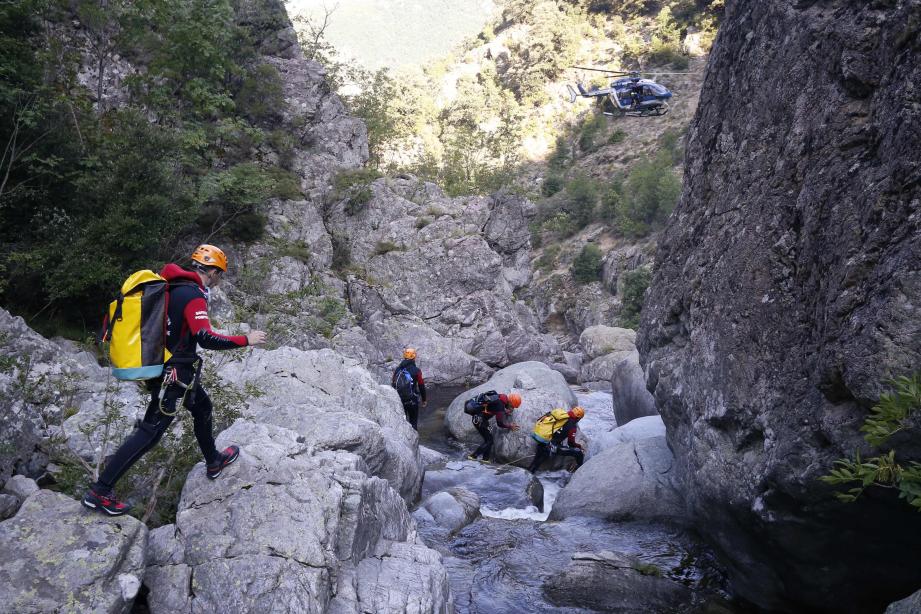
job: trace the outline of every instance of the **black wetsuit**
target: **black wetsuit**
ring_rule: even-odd
[[[507,429],[511,429],[511,424],[506,421],[507,416],[508,418],[506,400],[502,400],[505,395],[499,395],[500,398],[489,403],[484,412],[473,416],[472,421],[474,426],[484,441],[470,456],[476,458],[478,456],[485,460],[490,460],[492,449],[494,442],[494,438],[490,430],[490,420],[495,415],[497,427]]]
[[[569,420],[552,435],[550,443],[537,442],[537,449],[533,460],[528,470],[533,474],[539,469],[540,465],[552,455],[563,456],[570,456],[575,458],[578,466],[582,465],[584,461],[584,454],[582,450],[576,447],[575,435],[579,421],[574,418],[570,417]],[[568,440],[568,447],[561,447],[564,438]],[[554,448],[551,452],[551,444]]]
[[[406,400],[401,399],[406,416],[411,425],[414,429],[418,430],[418,417],[420,402],[425,403],[427,399],[425,383],[421,371],[415,363],[413,359],[404,359],[397,367],[394,371],[391,381],[392,387],[396,388],[396,375],[402,368],[407,368],[414,382],[415,389],[413,398]]]
[[[197,353],[197,346],[213,350],[235,349],[247,345],[246,336],[224,336],[212,330],[207,312],[207,297],[196,273],[182,269],[175,264],[168,264],[160,274],[170,282],[168,310],[168,332],[166,344],[172,355],[164,370],[164,375],[175,368],[177,380],[189,388],[173,383],[166,386],[161,403],[160,394],[164,380],[163,376],[146,382],[151,398],[143,420],[107,462],[94,487],[100,493],[109,493],[116,483],[143,455],[157,444],[173,420],[179,400],[185,396],[184,405],[193,416],[193,431],[206,462],[210,465],[219,459],[212,430],[212,402],[200,384],[197,372],[200,362]]]

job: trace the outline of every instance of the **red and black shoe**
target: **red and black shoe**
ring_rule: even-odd
[[[113,493],[105,495],[94,489],[90,488],[85,494],[81,502],[86,507],[102,511],[111,516],[118,516],[123,515],[130,511],[132,506],[117,499]]]
[[[214,463],[207,465],[207,477],[210,479],[215,479],[221,475],[223,468],[235,462],[239,456],[239,450],[238,446],[232,445],[219,454],[219,459]]]

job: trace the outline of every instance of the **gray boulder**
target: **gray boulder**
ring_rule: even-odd
[[[435,493],[427,498],[413,516],[424,522],[429,519],[440,527],[445,529],[451,533],[455,532],[471,523],[479,517],[480,498],[473,492],[463,487],[458,487]]]
[[[21,502],[35,492],[39,491],[39,488],[35,481],[22,475],[15,475],[5,482],[2,493],[16,497]]]
[[[648,383],[665,422],[684,492],[700,530],[716,544],[737,593],[765,610],[874,612],[921,585],[921,539],[917,511],[887,492],[871,492],[854,505],[842,505],[820,480],[841,457],[873,456],[859,429],[891,377],[916,373],[921,362],[921,217],[920,148],[921,108],[913,103],[921,76],[921,47],[916,46],[918,2],[857,3],[835,0],[825,3],[766,0],[727,3],[687,140],[683,193],[660,240],[651,284],[645,298],[638,344]],[[921,461],[917,434],[899,451],[900,462]],[[788,103],[776,104],[782,88]]]
[[[422,475],[418,450],[418,436],[407,422],[397,394],[392,388],[378,384],[358,362],[328,349],[304,352],[293,348],[282,348],[272,351],[252,350],[244,360],[224,365],[220,377],[239,385],[251,384],[264,394],[249,401],[245,416],[263,425],[274,425],[297,432],[300,440],[314,453],[326,450],[347,450],[361,456],[371,474],[387,479],[396,490],[411,501],[418,493]]]
[[[615,352],[628,352],[635,349],[636,332],[631,329],[599,325],[586,328],[580,336],[579,341],[588,359],[594,359]]]
[[[428,467],[446,462],[448,459],[447,455],[430,448],[420,445],[419,448],[420,456],[423,467],[428,468]]]
[[[590,439],[590,450],[593,455],[619,444],[657,437],[664,437],[666,433],[665,426],[660,416],[654,415],[635,419],[624,425]]]
[[[655,400],[646,387],[645,376],[639,362],[639,354],[635,349],[626,356],[621,358],[614,366],[610,381],[611,383],[614,411],[618,424],[625,425],[636,418],[657,415]]]
[[[147,528],[131,516],[110,518],[88,511],[76,501],[62,494],[40,489],[26,499],[16,516],[0,523],[0,600],[3,611],[21,613],[40,613],[61,611],[119,613],[129,612],[144,575]],[[125,556],[119,557],[124,548]]]
[[[580,337],[580,342],[585,350],[587,357],[591,359],[580,367],[580,383],[599,383],[592,387],[609,389],[617,366],[620,362],[636,351],[634,342],[636,333],[630,329],[618,328],[599,325],[587,328]]]
[[[884,614],[921,614],[921,589],[906,598],[891,604],[887,607]]]
[[[446,426],[453,437],[471,443],[481,443],[482,439],[472,425],[471,417],[462,411],[465,401],[487,390],[495,390],[500,393],[518,392],[522,397],[522,405],[513,414],[511,420],[521,426],[518,432],[495,427],[495,419],[491,420],[495,438],[494,457],[501,462],[513,462],[517,465],[527,467],[534,452],[535,443],[530,436],[535,422],[543,414],[555,408],[569,408],[576,405],[576,397],[561,374],[541,362],[525,362],[512,365],[496,372],[487,382],[469,390],[453,400],[446,413]]]
[[[661,577],[661,573],[654,565],[644,564],[632,557],[609,551],[601,551],[597,553],[577,552],[572,555],[572,560],[560,574],[551,575],[543,586],[543,592],[556,606],[587,608],[597,611],[624,614],[646,614],[652,612],[664,614],[682,614],[691,610],[690,606],[696,599],[693,591],[680,583]]]
[[[0,494],[0,521],[5,520],[15,515],[20,506],[21,502],[17,497],[7,494]]]
[[[674,482],[674,458],[663,436],[617,444],[589,459],[573,476],[557,497],[549,519],[558,520],[574,516],[598,517],[613,520],[650,519],[687,522],[683,499]]]

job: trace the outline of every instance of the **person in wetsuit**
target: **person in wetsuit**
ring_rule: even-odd
[[[469,406],[480,406],[481,410],[473,416],[472,421],[474,426],[484,441],[474,452],[466,457],[471,460],[476,460],[478,456],[486,461],[490,460],[494,439],[490,429],[490,420],[495,416],[497,427],[517,432],[519,425],[509,422],[512,411],[521,405],[521,397],[518,393],[504,394],[497,394],[493,391],[489,391],[466,401]]]
[[[208,289],[217,285],[227,269],[227,260],[222,250],[212,245],[199,245],[192,255],[191,271],[174,264],[167,264],[159,274],[169,282],[166,347],[171,354],[160,377],[146,381],[151,397],[144,418],[108,461],[95,483],[90,486],[81,501],[84,506],[117,516],[127,513],[132,507],[115,497],[114,485],[140,458],[157,444],[173,420],[180,400],[193,417],[193,431],[206,463],[206,474],[209,479],[216,479],[225,467],[238,459],[239,447],[231,446],[220,452],[216,449],[212,428],[212,402],[200,383],[201,358],[197,354],[198,346],[211,350],[226,350],[264,343],[266,336],[263,331],[253,331],[244,336],[225,336],[212,330],[208,314]]]
[[[414,429],[418,431],[418,418],[420,403],[423,408],[427,406],[427,396],[425,382],[421,371],[415,362],[418,352],[413,348],[406,348],[403,353],[403,359],[393,372],[391,386],[396,389],[399,395],[408,421]]]
[[[531,437],[537,442],[537,446],[534,458],[528,470],[533,474],[539,469],[540,465],[552,455],[575,457],[578,469],[584,462],[584,451],[581,444],[576,442],[575,437],[578,427],[578,422],[585,416],[583,407],[576,406],[570,410],[555,409],[538,419]],[[564,439],[568,442],[568,447],[561,447]]]

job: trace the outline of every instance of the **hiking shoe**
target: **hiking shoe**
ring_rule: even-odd
[[[471,460],[474,461],[478,460],[478,457],[472,454],[468,454],[466,457],[467,460]]]
[[[207,465],[207,477],[210,479],[215,479],[221,475],[223,468],[235,462],[239,456],[239,447],[234,445],[230,446],[220,453],[219,459],[215,463]]]
[[[120,501],[111,493],[107,495],[100,494],[99,492],[91,488],[85,494],[81,502],[87,508],[100,510],[111,516],[118,516],[123,515],[130,511],[132,506]]]

